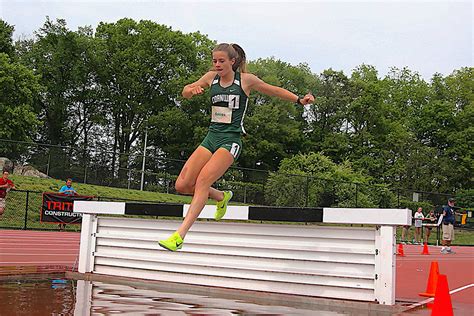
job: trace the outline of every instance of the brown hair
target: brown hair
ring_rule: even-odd
[[[235,58],[235,62],[233,66],[233,70],[236,71],[239,69],[241,73],[247,72],[246,71],[246,55],[243,49],[238,44],[230,43],[232,44],[225,43],[221,43],[216,46],[213,50],[213,52],[219,51],[223,51],[227,53],[230,59],[231,59]]]

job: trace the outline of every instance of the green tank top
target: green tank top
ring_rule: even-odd
[[[225,132],[232,132],[245,134],[243,123],[246,110],[247,110],[248,98],[241,86],[241,75],[239,71],[236,71],[234,77],[233,84],[225,88],[220,85],[220,76],[216,75],[211,85],[210,90],[211,103],[212,107],[211,114],[211,123],[209,129],[210,131]]]

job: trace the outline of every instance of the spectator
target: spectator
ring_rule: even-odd
[[[449,198],[447,206],[443,206],[443,211],[442,230],[443,234],[442,239],[442,245],[441,254],[448,254],[455,253],[451,249],[451,244],[454,239],[454,230],[455,216],[454,207],[455,201],[453,198]]]
[[[72,179],[68,178],[66,181],[66,185],[62,186],[59,191],[59,193],[62,193],[68,195],[75,195],[77,194],[76,190],[72,187]]]
[[[72,180],[73,179],[69,178],[66,180],[66,184],[60,188],[59,193],[62,193],[68,195],[75,195],[77,194],[76,190],[72,187]],[[58,225],[60,230],[60,231],[64,231],[66,226],[66,224],[62,223]]]
[[[411,226],[412,225],[404,225],[402,229],[401,239],[401,243],[406,245],[409,240],[409,230]]]
[[[402,229],[401,243],[403,244],[407,244],[407,240],[409,240],[409,230],[411,226],[409,225],[404,225]]]
[[[414,243],[416,244],[420,244],[421,242],[422,222],[424,218],[424,216],[422,212],[422,207],[419,207],[415,213],[414,215],[415,223],[415,236]]]
[[[425,228],[425,232],[424,241],[427,245],[429,237],[431,233],[431,231],[434,225],[436,225],[437,218],[436,217],[434,210],[431,210],[424,220],[426,221]]]
[[[15,189],[15,185],[12,181],[8,179],[9,175],[8,171],[4,170],[0,179],[0,219],[3,214],[6,206],[6,196],[10,189]]]

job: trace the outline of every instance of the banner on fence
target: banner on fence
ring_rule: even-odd
[[[92,196],[70,195],[59,193],[54,193],[44,192],[43,195],[42,206],[40,212],[40,221],[48,223],[80,224],[82,221],[82,213],[73,213],[73,205],[75,200],[91,200],[94,198]]]

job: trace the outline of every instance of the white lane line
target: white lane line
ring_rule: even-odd
[[[430,298],[423,301],[416,303],[413,304],[407,307],[410,309],[424,305],[433,301],[434,301],[434,298]],[[453,294],[471,287],[474,287],[474,283],[467,285],[450,291],[450,292],[448,293]]]

